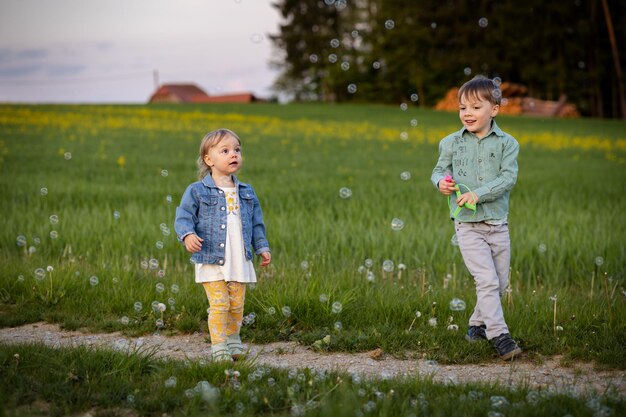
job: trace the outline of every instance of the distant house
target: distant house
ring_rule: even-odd
[[[149,99],[149,103],[204,103],[209,102],[210,99],[207,93],[194,84],[162,84],[157,90]]]
[[[214,96],[210,96],[200,88],[194,84],[162,84],[157,90],[149,99],[149,103],[250,103],[260,100],[251,93],[243,93],[229,94]]]

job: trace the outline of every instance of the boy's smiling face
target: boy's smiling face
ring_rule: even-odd
[[[476,135],[480,139],[487,135],[491,127],[491,121],[498,113],[499,109],[499,105],[493,103],[478,96],[468,95],[459,98],[459,117],[463,124],[468,130]]]

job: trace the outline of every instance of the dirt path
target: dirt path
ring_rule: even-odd
[[[387,354],[374,360],[371,353],[318,353],[293,342],[280,342],[262,345],[248,345],[256,364],[286,368],[308,368],[316,370],[339,370],[365,377],[384,378],[399,376],[418,377],[432,377],[434,381],[443,383],[488,382],[497,382],[502,385],[513,386],[519,385],[577,395],[590,392],[602,393],[614,388],[621,397],[626,396],[626,370],[596,371],[590,363],[576,363],[570,367],[560,366],[560,357],[547,357],[540,365],[523,359],[509,364],[497,361],[474,365],[439,365],[426,360],[396,359]],[[125,336],[120,333],[109,333],[95,334],[61,330],[57,324],[36,323],[19,327],[0,329],[0,344],[11,344],[41,342],[52,347],[68,347],[81,345],[108,348],[123,351],[136,348],[157,348],[156,356],[180,360],[210,358],[210,346],[205,340],[206,334],[174,336],[151,335],[135,338]]]

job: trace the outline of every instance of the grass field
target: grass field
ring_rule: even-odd
[[[453,233],[445,201],[429,182],[440,138],[460,127],[456,114],[386,106],[271,105],[242,106],[0,106],[0,206],[5,220],[0,237],[0,325],[9,326],[42,320],[61,323],[64,327],[132,333],[205,331],[207,301],[195,282],[189,256],[177,242],[173,229],[174,211],[186,186],[195,179],[195,160],[200,138],[209,130],[226,126],[241,135],[245,162],[240,178],[254,185],[263,207],[273,259],[271,269],[260,274],[258,286],[247,293],[244,341],[262,342],[294,339],[320,350],[362,351],[379,347],[398,356],[409,350],[444,363],[473,363],[493,360],[492,348],[465,344],[462,339],[474,302],[473,283],[452,240]],[[620,207],[626,206],[626,122],[591,120],[559,120],[498,117],[499,127],[515,136],[521,144],[519,179],[511,197],[510,225],[512,241],[511,290],[503,300],[507,321],[514,337],[533,360],[543,355],[563,354],[565,359],[593,361],[600,367],[626,368],[625,218]],[[448,305],[455,297],[465,301],[468,308],[454,312]],[[391,230],[394,217],[403,220],[403,230]],[[351,198],[340,198],[342,186],[352,190]],[[167,305],[162,313],[152,307],[154,301]],[[384,261],[393,262],[393,271],[382,270]]]

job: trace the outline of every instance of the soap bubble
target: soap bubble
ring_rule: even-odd
[[[350,68],[350,63],[346,61],[345,61],[341,63],[341,69],[344,71],[348,71]]]
[[[67,160],[71,160],[72,156],[73,155],[69,152],[67,152],[64,154],[64,158]]]
[[[604,262],[604,260],[601,256],[597,256],[594,261],[597,266],[602,266]]]
[[[169,204],[171,204],[173,200],[172,196],[171,195],[167,195],[166,198],[166,202]]]
[[[40,194],[43,196],[47,196],[48,194],[48,189],[46,187],[42,187],[40,190]]]
[[[162,177],[166,177],[170,174],[169,173],[167,169],[163,169],[162,171],[161,169],[161,175]]]
[[[159,263],[157,259],[151,258],[153,259],[150,259],[148,264],[150,269],[157,269],[159,265]]]
[[[411,173],[409,171],[405,171],[400,174],[400,178],[405,181],[406,181],[410,180],[411,176]]]
[[[59,220],[58,216],[55,214],[54,214],[49,217],[50,224],[57,224]]]
[[[338,321],[334,323],[334,329],[337,331],[341,331],[343,328],[342,322]]]
[[[250,41],[257,44],[262,42],[263,40],[263,35],[258,33],[255,33],[250,36]]]
[[[332,63],[336,63],[338,58],[336,54],[330,54],[328,57],[329,62]]]
[[[458,237],[456,234],[453,234],[450,240],[451,245],[454,246],[459,246]]]
[[[336,48],[340,46],[340,41],[338,39],[334,38],[330,41],[330,46],[334,48]]]
[[[547,250],[547,245],[544,243],[540,243],[538,246],[538,251],[541,253],[545,253]]]
[[[364,263],[365,267],[370,268],[373,266],[373,260],[369,258],[367,259],[365,259]]]
[[[274,315],[276,313],[276,309],[274,307],[270,307],[267,309],[267,313],[270,315]]]
[[[171,376],[166,380],[164,384],[166,388],[172,388],[176,387],[177,383],[177,378],[173,376]]]
[[[407,103],[402,103],[400,104],[400,108],[402,111],[406,111],[408,108],[408,107]]]
[[[473,70],[469,67],[465,67],[463,71],[466,76],[467,76],[471,75],[472,71]]]
[[[391,224],[391,226],[392,230],[397,231],[399,231],[403,229],[404,227],[404,221],[398,218],[393,218]]]
[[[349,93],[353,94],[357,92],[357,85],[353,83],[352,83],[348,85],[347,89]]]
[[[419,97],[417,93],[412,93],[414,94],[411,94],[410,98],[412,102],[417,102],[419,98]]]
[[[313,54],[309,55],[309,61],[312,63],[317,63],[318,61],[318,56],[316,54]]]
[[[159,282],[155,286],[155,288],[158,293],[162,293],[164,290],[165,289],[164,284]]]
[[[454,298],[450,301],[449,306],[450,310],[455,311],[462,311],[466,309],[466,303],[462,300],[458,298]]]
[[[98,285],[99,281],[98,277],[94,275],[95,276],[91,276],[89,280],[91,286],[95,286]]]
[[[481,17],[478,22],[480,27],[483,28],[487,27],[488,25],[488,19],[484,17]]]
[[[43,280],[45,277],[46,273],[44,269],[42,268],[38,268],[34,270],[34,275],[36,280],[39,281]]]
[[[308,261],[305,260],[300,263],[300,265],[301,269],[306,270],[309,268],[309,264]]]
[[[372,68],[377,70],[381,68],[381,65],[379,61],[374,61],[372,64]]]
[[[174,293],[178,293],[180,288],[179,287],[177,284],[172,284],[171,289],[172,292]]]
[[[288,317],[292,314],[291,308],[288,306],[283,306],[281,310],[283,315],[283,316]]]
[[[319,301],[322,303],[326,303],[328,300],[329,299],[327,295],[323,293],[319,295]]]
[[[393,261],[389,260],[385,260],[383,263],[382,267],[385,272],[393,272],[394,268],[394,264]]]
[[[375,280],[375,275],[373,271],[368,271],[366,277],[369,282],[374,282]]]
[[[37,249],[36,248],[35,246],[30,246],[28,249],[28,253],[31,255],[35,253]]]
[[[384,25],[386,29],[390,30],[394,28],[395,27],[395,23],[394,20],[390,19],[389,19],[385,21]]]
[[[126,325],[130,324],[129,323],[129,318],[126,316],[122,316],[120,319],[121,324]]]
[[[118,211],[114,211],[113,214],[113,216],[115,220],[119,220],[121,216],[120,212]]]
[[[167,301],[170,306],[174,306],[175,304],[175,299],[173,297],[169,297]]]
[[[418,123],[417,119],[411,119],[410,123],[412,127],[416,127],[418,124]]]
[[[344,199],[350,198],[352,196],[352,192],[349,188],[345,187],[341,187],[343,188],[340,188],[339,193],[340,197]]]
[[[16,243],[18,247],[22,247],[27,245],[27,240],[25,236],[21,235],[19,235],[16,240]]]
[[[400,136],[401,140],[405,141],[408,140],[409,134],[408,136],[408,132],[404,131],[403,130],[400,134]]]
[[[157,319],[155,323],[156,327],[159,328],[163,328],[164,326],[164,321],[161,319]]]
[[[505,397],[501,396],[491,396],[490,399],[492,408],[493,407],[499,408],[501,407],[508,406],[509,402]]]
[[[25,281],[25,277],[22,275],[18,275],[17,280],[19,282],[23,282]]]
[[[340,314],[343,308],[341,303],[337,301],[332,304],[331,310],[333,314]]]
[[[53,239],[57,239],[58,237],[58,232],[54,230],[52,230],[49,234],[50,238]]]

